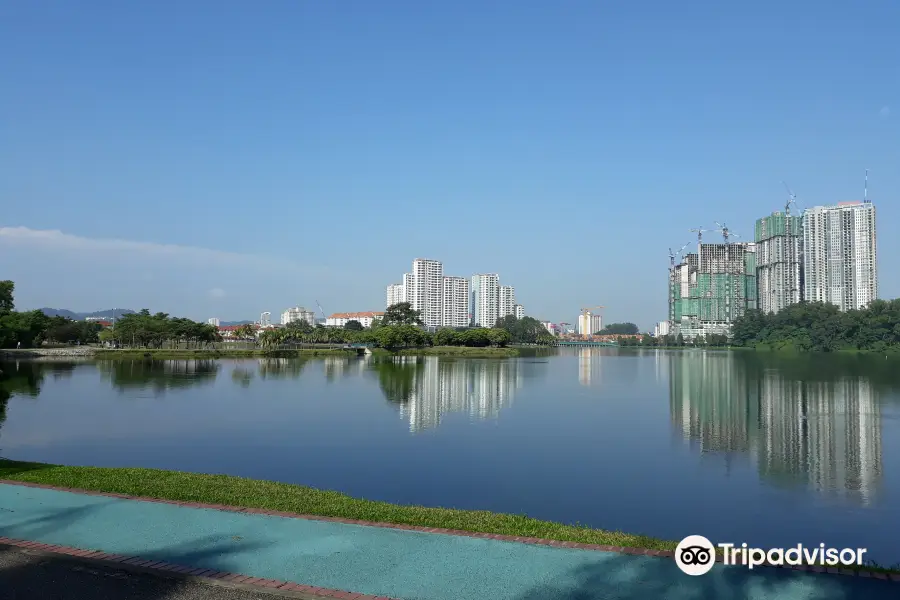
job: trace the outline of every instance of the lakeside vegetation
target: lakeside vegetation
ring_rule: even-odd
[[[127,357],[137,354],[154,358],[284,356],[328,354],[344,351],[337,349],[312,346],[362,344],[394,353],[481,356],[516,356],[518,352],[507,347],[510,343],[531,344],[544,342],[552,338],[534,318],[504,317],[492,328],[442,328],[432,333],[425,330],[419,313],[408,303],[400,303],[387,308],[384,317],[366,328],[353,319],[343,327],[314,326],[304,321],[292,322],[286,326],[261,331],[249,324],[242,325],[233,332],[231,340],[252,344],[251,348],[228,348],[217,327],[161,312],[153,314],[147,309],[123,315],[109,328],[97,322],[75,321],[62,317],[48,317],[42,311],[14,312],[13,281],[0,281],[0,348],[36,348],[48,344],[104,344],[97,354],[106,357]]]
[[[75,321],[62,317],[49,317],[39,310],[20,312],[15,311],[14,296],[15,285],[13,281],[3,280],[0,284],[0,348],[14,348],[20,345],[27,348],[40,345],[46,342],[63,344],[76,342],[85,343],[96,343],[102,326],[95,322]]]
[[[841,312],[835,305],[818,302],[797,304],[790,306],[776,314],[764,314],[758,311],[753,311],[735,321],[733,329],[733,344],[739,346],[786,350],[827,352],[846,351],[885,353],[900,351],[900,299],[888,300],[875,300],[863,309]]]
[[[748,312],[733,322],[731,339],[723,335],[712,335],[689,342],[681,336],[666,335],[654,338],[648,334],[641,338],[621,338],[618,343],[624,347],[686,348],[721,348],[767,350],[802,352],[858,352],[887,354],[900,353],[900,299],[872,301],[866,308],[841,312],[836,305],[819,302],[803,302],[789,306],[777,313]]]

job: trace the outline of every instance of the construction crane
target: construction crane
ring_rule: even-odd
[[[670,265],[673,269],[675,267],[676,257],[679,256],[690,243],[687,243],[680,248],[677,252],[673,252],[671,248],[669,248]]]
[[[707,230],[700,227],[701,228],[696,228],[689,230],[692,232],[697,233],[698,243],[698,244],[702,243],[702,234],[710,231],[712,230]]]
[[[325,319],[327,322],[327,317],[325,312],[320,303],[316,299],[316,304],[322,314],[324,320]]]
[[[737,234],[731,233],[729,229],[726,224],[721,224],[717,222],[715,224],[717,228],[716,230],[722,233],[726,245],[729,241],[729,237],[741,237]]]
[[[781,181],[789,195],[789,198],[785,206],[785,215],[790,216],[791,205],[796,202],[796,196],[785,181]]]

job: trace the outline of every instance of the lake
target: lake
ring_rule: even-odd
[[[6,458],[77,465],[152,467],[268,479],[342,491],[353,496],[399,503],[523,513],[533,517],[676,540],[697,533],[715,541],[770,547],[804,544],[869,548],[868,556],[884,564],[900,563],[900,364],[881,357],[814,355],[789,358],[754,352],[563,349],[549,357],[506,359],[403,358],[395,361],[336,357],[304,359],[36,362],[0,363],[0,454]]]

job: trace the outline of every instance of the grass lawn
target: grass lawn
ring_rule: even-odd
[[[449,529],[605,545],[661,550],[674,550],[678,542],[660,540],[646,536],[567,525],[516,515],[486,512],[398,505],[354,498],[338,492],[320,490],[303,486],[220,475],[211,475],[138,468],[73,467],[11,461],[0,458],[0,479],[44,484],[84,490],[117,493],[163,499],[275,510],[301,514]],[[900,573],[900,565],[890,568],[871,564],[850,569]]]
[[[85,490],[118,493],[172,500],[198,502],[267,509],[311,515],[346,518],[382,522],[588,543],[666,550],[673,550],[677,544],[642,536],[565,525],[519,516],[486,512],[396,505],[354,498],[334,491],[325,491],[302,486],[221,475],[210,475],[136,468],[73,467],[11,461],[0,459],[0,479],[37,483]]]

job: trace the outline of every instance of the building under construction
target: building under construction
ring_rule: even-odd
[[[789,211],[777,212],[757,220],[755,227],[755,239],[757,247],[757,269],[759,309],[765,313],[776,313],[788,306],[801,301],[803,285],[801,264],[802,260],[802,239],[801,216],[790,215]]]
[[[672,325],[670,335],[682,335],[685,340],[716,334],[730,335],[732,322],[749,310],[757,309],[756,243],[698,243],[697,252],[685,255],[681,263],[670,267],[669,319]]]

